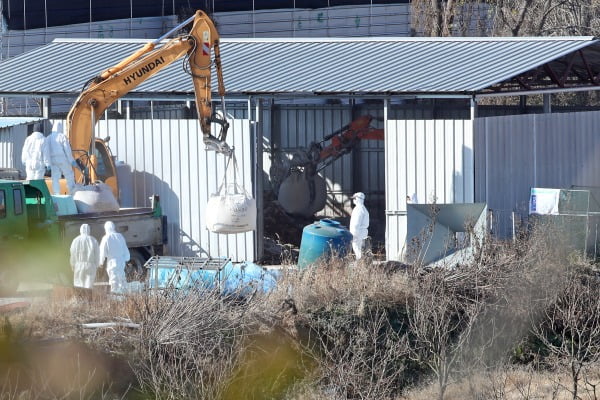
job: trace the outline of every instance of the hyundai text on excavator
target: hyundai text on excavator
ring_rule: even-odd
[[[203,11],[197,11],[195,15],[157,39],[147,44],[130,56],[87,81],[68,114],[65,129],[75,158],[81,168],[76,173],[76,181],[86,184],[102,181],[110,186],[115,198],[119,199],[119,190],[114,159],[107,145],[107,140],[96,138],[94,132],[97,119],[112,104],[152,76],[177,60],[185,57],[184,69],[191,75],[194,86],[198,116],[206,148],[231,157],[232,151],[225,141],[228,128],[224,99],[225,90],[222,73],[219,46],[219,35],[212,21]],[[154,195],[151,207],[121,209],[115,212],[85,213],[58,215],[58,204],[51,194],[51,179],[23,181],[0,173],[0,254],[4,254],[0,267],[0,292],[14,290],[18,282],[33,277],[48,282],[55,276],[62,283],[69,282],[69,246],[73,238],[78,235],[81,224],[90,224],[92,235],[99,240],[104,233],[104,221],[111,220],[125,237],[132,257],[132,264],[139,269],[145,260],[152,255],[161,253],[166,240],[166,218],[162,214],[158,197]],[[211,65],[216,67],[219,94],[221,98],[222,118],[213,113],[211,98]],[[167,38],[192,22],[189,32],[163,42]],[[211,134],[211,123],[220,125],[220,132],[216,137]],[[66,184],[61,179],[61,193],[65,193]]]

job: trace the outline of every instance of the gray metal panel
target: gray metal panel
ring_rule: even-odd
[[[582,48],[589,47],[590,55],[600,46],[600,42],[590,37],[559,37],[555,38],[393,38],[333,39],[223,39],[221,43],[225,83],[229,94],[271,93],[448,93],[477,91]],[[129,55],[142,46],[143,41],[128,40],[124,41],[56,41],[0,63],[0,91],[4,93],[74,93],[80,90],[84,81]],[[188,75],[181,72],[181,62],[176,62],[141,85],[133,93],[151,93],[155,94],[192,93],[192,83]]]
[[[388,120],[386,128],[385,140],[386,152],[385,178],[386,184],[386,230],[386,253],[388,259],[397,260],[401,258],[399,253],[406,237],[406,210],[407,198],[416,194],[417,203],[437,203],[441,204],[458,203],[470,203],[474,201],[474,161],[472,124],[470,120]],[[394,223],[404,224],[400,227],[389,225]]]
[[[21,153],[25,139],[27,136],[27,125],[17,125],[6,128],[0,128],[0,168],[13,168],[20,169],[24,174],[25,170],[23,165],[21,162]]]
[[[146,38],[159,37],[168,29],[177,24],[177,16],[171,15],[169,16],[136,18],[105,21],[99,21],[87,23],[57,26],[45,28],[21,30],[9,30],[5,32],[0,32],[0,59],[15,56],[24,52],[32,50],[57,38]]]
[[[103,120],[98,122],[97,135],[102,136],[109,134],[112,138],[110,145],[116,158],[131,166],[132,172],[131,183],[134,190],[134,206],[148,206],[148,197],[153,194],[159,194],[164,212],[168,219],[169,252],[173,255],[209,255],[213,257],[231,257],[234,261],[254,260],[254,247],[256,239],[253,232],[227,235],[212,233],[205,229],[204,217],[209,196],[215,193],[224,173],[225,161],[223,156],[205,151],[201,133],[196,120]],[[252,154],[253,148],[249,122],[245,120],[234,120],[231,125],[227,141],[235,148],[243,185],[248,192],[252,194]]]
[[[381,36],[385,35],[408,36],[410,32],[410,4],[356,4],[351,6],[335,6],[312,9],[293,8],[283,9],[241,11],[237,12],[215,13],[214,18],[219,30],[221,37],[328,37],[351,36]]]
[[[476,152],[485,154],[478,163],[478,168],[484,168],[485,172],[477,175],[477,198],[487,201],[488,205],[497,215],[498,224],[496,232],[502,235],[511,234],[511,213],[516,212],[520,218],[527,218],[530,187],[570,188],[574,186],[600,188],[600,156],[600,139],[597,130],[600,125],[600,112],[545,114],[479,118],[476,125],[477,133]]]

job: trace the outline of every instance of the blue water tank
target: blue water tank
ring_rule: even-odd
[[[304,268],[315,262],[329,258],[333,253],[341,257],[345,256],[351,244],[352,236],[348,229],[336,221],[328,219],[324,219],[304,227],[301,242],[298,263],[298,268]]]

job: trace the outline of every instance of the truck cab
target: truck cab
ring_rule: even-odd
[[[163,254],[166,242],[167,220],[162,214],[158,196],[153,197],[151,207],[128,208],[111,211],[88,213],[64,213],[61,206],[63,200],[67,200],[63,195],[60,199],[51,195],[44,180],[0,180],[0,252],[2,256],[0,266],[0,292],[8,286],[14,291],[15,282],[30,280],[68,285],[72,280],[72,273],[69,262],[71,241],[80,233],[81,224],[85,223],[90,226],[91,233],[99,242],[104,234],[104,224],[110,220],[124,237],[130,250],[131,258],[127,271],[134,277],[144,272],[143,265],[150,256]]]
[[[2,254],[2,263],[0,267],[0,292],[13,292],[21,281],[35,281],[68,284],[70,280],[70,272],[68,256],[68,248],[61,239],[57,222],[57,216],[44,180],[19,181],[9,180],[0,180],[0,254]]]
[[[0,242],[6,242],[10,240],[16,240],[23,239],[28,236],[29,229],[28,226],[27,211],[24,204],[25,192],[23,185],[19,182],[7,180],[0,180]]]

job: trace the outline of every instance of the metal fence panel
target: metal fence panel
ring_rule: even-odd
[[[400,260],[406,237],[406,211],[407,197],[416,197],[418,203],[469,203],[474,201],[474,158],[472,125],[470,120],[388,120],[385,138],[386,158],[385,168],[386,174],[386,249],[387,259]]]
[[[226,235],[209,232],[204,225],[206,205],[210,195],[216,192],[225,171],[225,157],[205,150],[199,125],[196,120],[103,120],[98,122],[98,132],[110,133],[112,137],[110,145],[115,157],[131,167],[132,206],[148,206],[148,198],[153,194],[159,194],[164,213],[168,216],[169,252],[173,255],[208,255],[212,257],[230,257],[235,261],[255,261],[254,251],[256,238],[254,232]],[[234,120],[229,130],[228,141],[234,147],[239,166],[240,182],[248,193],[253,193],[252,171],[253,167],[253,150],[249,120]]]
[[[512,216],[514,212],[518,221],[527,219],[529,197],[531,187],[570,188],[590,188],[592,192],[592,204],[600,186],[600,161],[598,155],[600,151],[600,138],[597,133],[597,128],[600,124],[600,111],[591,112],[520,115],[480,118],[475,120],[475,144],[477,172],[476,177],[477,199],[488,203],[488,207],[497,215],[497,233],[501,236],[510,236],[512,232]]]
[[[25,168],[21,162],[21,152],[25,139],[27,136],[27,125],[17,125],[5,128],[0,128],[0,168],[16,168],[24,172]]]

